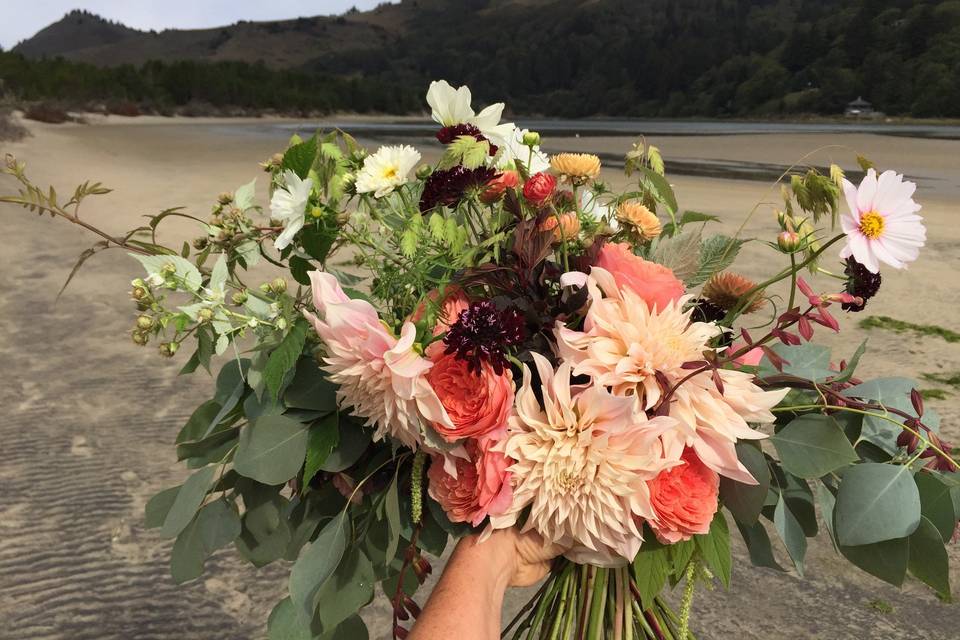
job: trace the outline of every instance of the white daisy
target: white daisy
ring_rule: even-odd
[[[840,255],[844,258],[851,256],[873,273],[878,273],[880,261],[900,270],[916,259],[926,239],[926,232],[921,216],[915,214],[922,208],[911,198],[916,188],[916,183],[903,180],[903,176],[890,170],[883,172],[878,178],[874,169],[869,169],[866,176],[858,187],[844,179],[843,186],[849,210],[848,214],[841,217],[841,225],[847,236],[847,243]]]
[[[282,250],[291,244],[292,240],[303,226],[306,207],[312,187],[312,182],[311,178],[301,179],[292,171],[288,170],[283,173],[285,186],[274,191],[270,203],[271,217],[281,221],[284,227],[283,231],[275,240],[274,246],[278,250]]]
[[[373,154],[366,157],[362,168],[357,174],[355,180],[357,193],[368,193],[373,192],[375,197],[383,197],[407,181],[407,176],[421,158],[421,154],[411,146],[404,145],[400,146],[383,146]]]

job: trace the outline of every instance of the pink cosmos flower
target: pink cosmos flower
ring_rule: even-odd
[[[840,253],[842,258],[852,256],[872,273],[878,273],[880,261],[898,269],[915,260],[926,239],[926,232],[921,216],[915,214],[922,208],[912,198],[917,184],[904,180],[902,175],[889,170],[878,176],[872,167],[858,187],[847,180],[842,181],[849,212],[841,217],[841,225],[847,236],[847,243]]]
[[[602,247],[595,261],[595,266],[602,268],[612,275],[618,287],[629,287],[652,308],[663,310],[669,304],[678,300],[686,292],[683,283],[677,279],[670,269],[662,265],[644,259],[634,254],[627,243],[607,243]]]
[[[465,446],[468,458],[454,457],[455,470],[453,475],[440,456],[435,456],[427,472],[429,494],[443,508],[451,522],[466,522],[475,527],[480,525],[487,516],[502,515],[511,506],[512,492],[509,467],[512,463],[501,451],[492,450],[497,441],[491,437],[477,440],[470,439]]]
[[[363,300],[348,298],[333,275],[317,271],[309,272],[312,285],[313,305],[319,313],[319,318],[304,309],[304,316],[311,322],[327,349],[323,370],[327,372],[331,381],[338,385],[337,398],[342,407],[352,407],[352,415],[367,419],[365,425],[376,427],[375,440],[390,435],[413,449],[421,442],[420,426],[423,420],[454,427],[442,404],[426,378],[426,374],[433,364],[413,350],[416,328],[409,320],[403,325],[399,339],[384,327],[372,305]]]

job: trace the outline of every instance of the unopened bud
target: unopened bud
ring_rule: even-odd
[[[173,357],[179,348],[179,344],[175,342],[165,342],[160,344],[159,349],[161,355],[165,357]]]
[[[244,304],[248,299],[248,294],[244,291],[239,291],[232,294],[231,299],[234,305],[240,306]]]
[[[214,313],[212,309],[206,308],[201,308],[197,313],[198,320],[201,322],[208,322],[213,319]]]
[[[796,232],[788,231],[784,231],[777,235],[777,243],[779,248],[786,253],[793,253],[800,247],[800,237]]]
[[[133,299],[138,301],[148,299],[149,293],[145,288],[140,286],[135,286],[131,292],[131,296]]]
[[[269,293],[271,290],[270,283],[263,283],[259,285],[259,287],[260,291],[264,293]]]
[[[270,161],[269,161],[271,165],[278,167],[282,165],[283,159],[283,153],[276,153],[271,156]]]
[[[167,263],[162,266],[160,270],[160,274],[164,276],[171,276],[176,274],[176,265],[172,263]]]
[[[416,177],[421,180],[425,180],[427,178],[431,175],[433,171],[433,167],[427,164],[421,164],[417,169],[416,173]]]
[[[145,287],[146,285],[143,279],[139,278],[136,278],[130,282],[133,287]]]
[[[132,341],[139,346],[143,346],[147,344],[149,340],[149,336],[145,333],[137,330],[134,330],[131,335]]]
[[[529,131],[524,133],[522,138],[523,144],[529,147],[540,145],[541,139],[539,132]]]
[[[324,213],[322,208],[318,206],[315,206],[310,209],[310,213],[311,217],[316,218],[322,218]]]
[[[149,330],[153,325],[153,318],[149,316],[145,315],[140,315],[137,319],[136,323],[138,328],[142,330]]]
[[[228,192],[224,192],[218,195],[218,202],[224,205],[229,204],[233,202],[233,194]]]
[[[282,293],[286,291],[287,287],[287,283],[285,279],[279,277],[270,282],[270,289],[276,293]]]
[[[208,239],[205,237],[199,237],[194,239],[192,243],[193,248],[197,250],[201,250],[205,249],[208,244]]]
[[[281,317],[276,320],[275,325],[277,329],[282,331],[283,330],[287,327],[287,323],[286,319]]]

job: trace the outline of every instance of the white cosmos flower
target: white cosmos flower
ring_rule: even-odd
[[[383,197],[407,181],[407,176],[420,159],[421,155],[416,149],[407,145],[400,146],[383,146],[373,154],[366,157],[362,168],[357,174],[355,181],[357,193],[368,193],[373,192],[375,197]]]
[[[526,166],[530,175],[550,170],[550,165],[548,156],[540,150],[539,145],[535,145],[532,150],[523,142],[524,135],[529,133],[529,129],[521,129],[515,126],[507,138],[507,142],[502,147],[498,163],[498,168],[503,169],[518,159]]]
[[[284,230],[275,240],[275,246],[276,250],[282,250],[291,244],[292,240],[303,226],[307,203],[312,187],[312,182],[311,178],[301,179],[292,170],[286,170],[283,175],[285,186],[274,191],[270,204],[271,217],[283,222]]]
[[[455,88],[444,80],[431,82],[426,98],[428,104],[431,108],[433,120],[444,127],[460,124],[471,124],[477,127],[492,144],[499,146],[507,145],[512,137],[515,126],[511,123],[499,123],[504,107],[504,103],[495,103],[486,107],[478,114],[474,112],[471,105],[472,97],[470,89],[466,85]]]
[[[902,175],[889,170],[878,176],[872,167],[858,187],[846,180],[842,181],[849,212],[841,217],[841,225],[847,236],[847,243],[840,255],[844,258],[851,256],[873,273],[878,273],[880,261],[898,269],[915,260],[926,239],[926,231],[921,218],[917,213],[921,208],[912,198],[917,184],[904,180]]]

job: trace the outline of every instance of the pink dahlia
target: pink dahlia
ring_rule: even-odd
[[[648,420],[644,414],[635,412],[632,398],[615,396],[599,385],[571,388],[571,364],[561,364],[556,372],[544,356],[534,353],[543,405],[532,387],[533,377],[525,364],[523,384],[517,394],[515,413],[510,419],[507,438],[499,446],[509,458],[518,461],[509,468],[513,475],[513,499],[511,509],[502,516],[491,518],[493,529],[514,526],[522,510],[530,508],[523,530],[535,530],[547,541],[567,549],[566,556],[574,561],[613,566],[632,560],[643,541],[636,520],[655,518],[647,482],[676,462],[665,459],[658,437],[675,423],[668,416]]]
[[[849,212],[841,217],[841,225],[847,236],[847,243],[840,254],[843,259],[852,256],[872,273],[878,273],[880,261],[898,269],[915,260],[926,239],[926,231],[921,218],[917,213],[922,207],[912,199],[917,184],[904,180],[902,175],[889,170],[882,173],[878,178],[874,169],[869,169],[866,176],[858,187],[844,179],[843,186]]]
[[[304,310],[304,315],[311,322],[327,349],[323,367],[332,382],[338,385],[337,396],[341,406],[352,408],[352,414],[366,420],[366,425],[376,427],[375,439],[390,435],[405,445],[416,448],[421,439],[421,424],[425,421],[446,425],[449,429],[454,426],[425,376],[433,364],[413,350],[416,331],[414,324],[408,321],[403,325],[399,339],[384,327],[372,305],[364,300],[348,298],[335,277],[327,273],[314,271],[309,273],[312,285],[313,301],[319,317]]]

